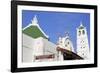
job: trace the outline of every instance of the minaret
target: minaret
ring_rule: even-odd
[[[88,40],[86,27],[83,26],[81,22],[80,25],[77,29],[77,54],[83,58],[84,59],[89,59],[89,47]]]

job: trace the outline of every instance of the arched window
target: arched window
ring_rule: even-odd
[[[69,41],[68,44],[69,46]]]
[[[85,34],[85,31],[83,29],[82,33]]]
[[[62,43],[62,41],[59,42]]]
[[[81,35],[81,31],[79,29],[79,37]]]

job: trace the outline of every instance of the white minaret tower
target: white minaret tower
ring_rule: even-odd
[[[81,22],[80,25],[77,29],[77,54],[83,58],[84,59],[89,59],[89,47],[87,34],[86,27],[83,26]]]

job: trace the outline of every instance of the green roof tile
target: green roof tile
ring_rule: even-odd
[[[39,29],[37,26],[31,26],[22,31],[23,33],[33,38],[43,37],[46,38],[46,36],[44,36],[44,35]]]

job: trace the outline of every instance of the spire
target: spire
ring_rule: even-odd
[[[37,16],[35,15],[32,20],[32,25],[38,25],[38,23]]]
[[[81,21],[80,24],[79,29],[83,29],[84,27]]]
[[[83,25],[81,21],[80,23],[80,27],[83,27]]]

